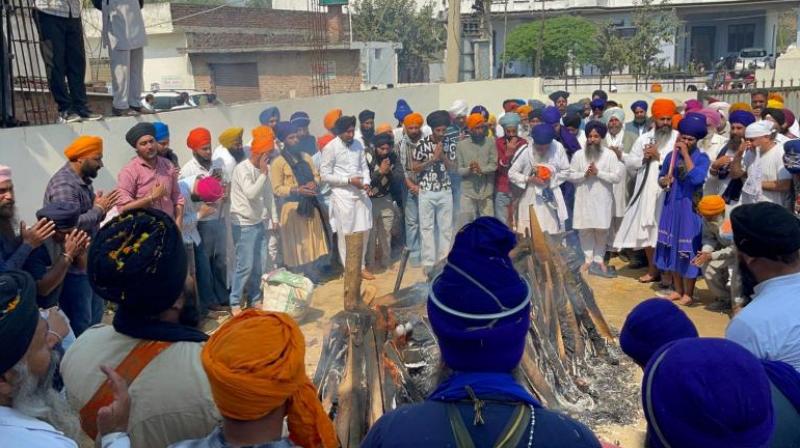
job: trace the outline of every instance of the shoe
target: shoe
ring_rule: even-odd
[[[138,116],[139,115],[137,112],[130,109],[120,109],[112,108],[112,115],[118,117],[134,116]]]
[[[365,269],[362,269],[361,274],[362,279],[367,280],[375,280],[376,276],[369,271]]]
[[[129,106],[130,110],[135,111],[136,113],[141,115],[146,114],[151,114],[152,112],[140,106]]]
[[[87,109],[84,109],[77,112],[77,113],[81,118],[84,121],[97,121],[102,119],[103,115],[91,112],[91,111]]]
[[[69,123],[80,122],[81,120],[81,116],[75,113],[64,111],[66,112],[60,112],[59,115],[58,122],[61,123]]]
[[[616,274],[609,271],[603,271],[601,267],[597,263],[592,263],[588,270],[589,275],[597,276],[604,278],[615,278]]]

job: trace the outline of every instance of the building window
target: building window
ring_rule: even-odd
[[[755,24],[737,24],[737,25],[728,25],[728,46],[727,51],[730,53],[735,53],[744,48],[753,47],[755,40]]]
[[[374,49],[374,59],[377,60],[381,59],[382,55],[382,50],[381,48],[378,48]]]
[[[328,80],[331,81],[336,79],[336,62],[332,60],[325,61],[324,72],[323,76]]]

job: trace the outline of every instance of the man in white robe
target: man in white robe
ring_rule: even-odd
[[[590,274],[608,278],[616,277],[616,273],[609,270],[604,261],[608,240],[608,233],[612,223],[614,195],[613,186],[621,182],[624,166],[613,151],[604,146],[603,141],[607,133],[607,127],[597,120],[586,123],[585,132],[588,141],[584,149],[578,151],[573,155],[567,180],[576,185],[573,219],[573,228],[578,230],[582,249],[586,258],[582,269]]]
[[[648,273],[638,279],[643,283],[658,281],[658,273],[653,260],[658,234],[658,228],[663,201],[663,191],[658,184],[659,167],[669,152],[673,150],[679,133],[671,128],[671,120],[676,111],[675,103],[670,99],[656,99],[651,108],[654,128],[639,137],[634,144],[630,153],[623,157],[629,175],[636,176],[635,187],[613,245],[616,249],[644,249],[648,260]]]
[[[555,130],[550,124],[538,124],[532,131],[534,144],[525,148],[509,169],[509,179],[519,187],[525,189],[525,193],[519,202],[517,231],[524,234],[530,227],[529,205],[533,205],[539,224],[543,232],[559,239],[565,231],[565,222],[568,216],[566,206],[559,186],[566,181],[569,171],[569,162],[564,148],[555,140]]]
[[[375,276],[363,268],[367,247],[367,239],[372,226],[372,205],[367,193],[370,183],[370,172],[365,156],[363,145],[354,138],[356,119],[351,116],[341,116],[336,123],[335,130],[337,137],[329,142],[322,150],[322,161],[320,167],[321,180],[331,185],[330,208],[330,217],[333,228],[337,235],[340,257],[343,266],[346,258],[346,249],[345,236],[361,232],[364,238],[361,276],[367,280],[373,280]]]
[[[624,130],[625,111],[618,107],[613,107],[604,111],[602,121],[606,126],[608,130],[604,140],[604,145],[615,154],[620,162],[624,163],[623,159],[631,150],[634,143],[638,137],[638,134],[633,134]],[[613,191],[612,222],[609,234],[609,246],[613,246],[613,241],[625,213],[627,204],[633,189],[633,179],[628,176],[626,168],[621,173],[621,180],[613,185]]]

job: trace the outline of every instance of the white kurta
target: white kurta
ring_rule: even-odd
[[[712,162],[716,159],[719,153],[727,143],[728,138],[715,133],[714,133],[697,142],[697,146],[701,151],[707,155]]]
[[[627,248],[638,249],[656,246],[658,234],[658,228],[663,201],[663,191],[658,184],[659,167],[669,152],[673,150],[679,133],[673,130],[669,139],[658,148],[660,160],[651,160],[647,169],[643,162],[644,149],[655,137],[654,130],[650,130],[638,138],[632,147],[631,152],[623,157],[629,175],[636,174],[636,180],[631,202],[628,206],[613,244],[614,248],[621,249]],[[641,188],[641,193],[636,196]]]
[[[370,172],[366,160],[363,145],[357,140],[353,140],[350,145],[346,145],[338,136],[330,142],[323,148],[320,169],[321,180],[331,185],[330,208],[331,223],[335,223],[337,233],[344,235],[367,231],[372,228],[372,219],[371,202],[366,192],[353,186],[349,182],[352,177],[360,177],[365,185],[370,184]]]
[[[542,156],[531,146],[524,147],[509,170],[509,180],[521,188],[525,188],[525,192],[519,203],[518,209],[519,223],[517,231],[524,234],[530,227],[529,205],[533,205],[541,228],[543,232],[553,235],[565,232],[565,222],[568,216],[566,206],[559,186],[567,179],[569,168],[569,161],[563,146],[554,140],[546,153]],[[542,195],[543,187],[528,183],[528,179],[539,165],[548,165],[553,171],[550,181],[545,187],[549,187],[554,194],[556,207],[554,208],[544,202]]]
[[[613,194],[612,217],[616,218],[620,218],[624,216],[627,203],[627,185],[628,175],[627,170],[622,162],[620,162],[623,168],[620,173],[620,181],[613,184]],[[612,136],[610,132],[606,135],[604,143],[607,148],[615,147],[624,154],[624,141],[625,133],[623,129],[616,136]],[[612,149],[612,153],[616,158],[616,155]]]
[[[613,214],[612,208],[614,199],[613,192],[613,186],[620,183],[624,166],[612,150],[602,147],[599,158],[594,162],[598,171],[597,176],[585,177],[591,162],[587,158],[586,150],[579,150],[573,155],[568,176],[568,180],[576,185],[575,199],[573,217],[573,229],[602,229],[606,230],[610,228]]]

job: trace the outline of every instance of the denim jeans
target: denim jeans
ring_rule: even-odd
[[[406,247],[409,251],[409,260],[412,265],[417,265],[421,262],[420,253],[420,235],[419,212],[419,196],[406,191],[406,200],[404,206]]]
[[[226,241],[227,237],[226,233],[225,222],[222,218],[217,220],[201,221],[197,222],[197,228],[201,238],[201,248],[207,260],[206,264],[209,269],[207,286],[209,287],[208,292],[210,302],[206,305],[226,305],[228,301],[229,292],[226,285],[227,265],[226,257],[227,255]]]
[[[251,302],[260,298],[260,279],[263,273],[263,268],[266,264],[267,253],[264,223],[253,225],[232,225],[232,233],[235,246],[235,268],[230,297],[230,306],[241,306],[242,299],[246,291]]]
[[[64,279],[61,294],[59,301],[59,305],[69,319],[71,327],[76,337],[80,336],[85,330],[101,321],[104,309],[104,301],[93,292],[86,274],[67,273]]]
[[[460,217],[461,201],[461,177],[457,171],[450,171],[448,174],[450,178],[451,182],[452,202],[452,226],[455,228],[457,225]]]
[[[205,315],[211,305],[220,304],[213,292],[212,281],[212,273],[208,258],[202,245],[196,245],[192,244],[194,256],[194,274],[197,290],[197,298],[198,302],[197,307],[201,316]]]
[[[453,196],[451,190],[445,190],[434,192],[421,190],[419,197],[419,214],[422,267],[431,268],[440,260],[446,257],[451,245],[453,224],[452,220],[453,210]]]
[[[495,218],[507,225],[509,224],[508,222],[509,212],[508,210],[512,202],[512,198],[511,193],[500,192],[496,192],[495,199],[494,208]]]

